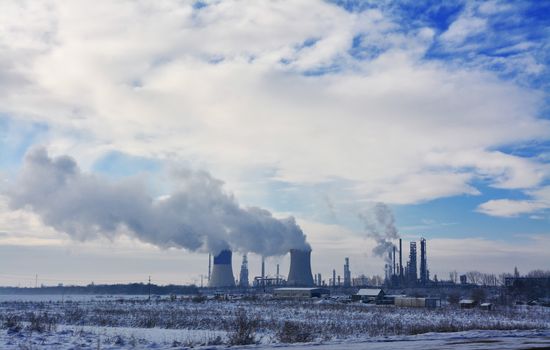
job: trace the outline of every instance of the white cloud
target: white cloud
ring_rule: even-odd
[[[44,141],[54,153],[70,153],[86,164],[110,150],[165,159],[172,162],[188,161],[211,170],[216,176],[227,180],[230,189],[248,191],[263,184],[249,181],[249,173],[259,169],[275,169],[272,178],[294,184],[316,184],[335,179],[357,184],[346,190],[349,197],[364,200],[383,200],[394,203],[414,203],[451,195],[478,193],[469,183],[479,176],[500,188],[535,188],[550,171],[537,161],[492,151],[499,146],[550,137],[550,123],[536,117],[542,94],[495,78],[493,74],[474,70],[451,69],[440,63],[421,61],[421,57],[433,39],[433,31],[427,27],[407,35],[394,30],[399,27],[377,9],[354,14],[322,1],[269,2],[260,0],[244,6],[238,1],[217,1],[198,11],[192,9],[192,2],[165,1],[147,5],[129,1],[116,2],[50,1],[45,4],[2,5],[0,57],[17,68],[1,70],[14,78],[1,83],[0,111],[14,118],[44,122],[50,126],[49,138]],[[348,53],[354,37],[361,34],[363,42],[381,49],[377,58],[357,62]],[[456,21],[446,36],[457,39],[483,29],[481,23]],[[332,75],[306,76],[301,73],[332,66],[339,68]],[[309,39],[313,45],[302,47]]]
[[[456,21],[452,23],[448,30],[441,35],[441,39],[448,42],[453,45],[457,45],[463,43],[465,39],[469,37],[477,34],[483,32],[487,26],[486,19],[476,17],[469,15],[461,15]]]
[[[477,209],[478,211],[491,216],[510,217],[518,216],[524,214],[537,213],[545,210],[550,209],[550,186],[545,186],[536,190],[526,191],[526,194],[530,196],[532,199],[518,200],[502,199],[490,200],[480,205]],[[532,219],[540,219],[540,216],[535,215]]]

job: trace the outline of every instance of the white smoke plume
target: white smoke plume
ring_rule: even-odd
[[[373,249],[373,253],[377,256],[383,257],[387,262],[391,262],[389,255],[395,245],[391,242],[400,238],[395,225],[395,220],[391,210],[385,203],[376,203],[373,207],[369,208],[366,212],[358,214],[363,223],[368,236],[372,238],[376,241],[376,245]]]
[[[122,182],[112,182],[100,176],[82,172],[73,158],[66,156],[51,158],[43,147],[28,152],[15,184],[8,189],[6,194],[12,209],[26,208],[38,214],[44,223],[79,240],[87,240],[102,236],[112,238],[122,231],[127,232],[141,241],[151,243],[162,248],[184,248],[192,251],[201,250],[216,254],[224,248],[244,252],[252,252],[265,256],[284,255],[292,248],[309,249],[306,237],[293,218],[275,219],[269,211],[256,207],[242,208],[233,196],[224,191],[222,182],[203,171],[182,170],[176,173],[176,188],[173,193],[160,199],[151,196],[139,179],[127,179]]]

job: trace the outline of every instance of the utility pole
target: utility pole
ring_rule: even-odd
[[[151,276],[149,276],[148,281],[148,299],[150,302],[151,298]]]
[[[37,288],[38,284],[38,274],[36,274],[35,277],[35,288]]]

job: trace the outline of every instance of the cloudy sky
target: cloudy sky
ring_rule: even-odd
[[[326,1],[304,0],[280,1],[14,1],[0,3],[0,285],[34,285],[35,273],[44,284],[128,281],[145,281],[150,274],[157,283],[198,283],[207,270],[207,250],[215,243],[202,243],[195,221],[190,229],[199,239],[173,229],[181,219],[158,214],[160,208],[178,209],[177,194],[207,191],[209,196],[186,197],[195,212],[180,211],[186,224],[199,215],[208,232],[222,229],[249,229],[256,218],[283,238],[277,248],[266,251],[266,230],[251,231],[261,249],[224,236],[233,248],[268,253],[268,273],[273,273],[278,262],[286,275],[289,259],[278,252],[299,237],[291,218],[300,226],[313,250],[313,270],[327,275],[334,267],[341,271],[344,257],[350,256],[352,273],[382,274],[383,260],[372,253],[375,242],[367,236],[361,217],[376,202],[386,203],[393,211],[397,229],[406,242],[427,237],[430,272],[446,279],[450,270],[511,271],[517,265],[521,272],[550,266],[550,4],[537,1]],[[207,198],[224,202],[233,214],[210,219]],[[259,254],[250,254],[252,274],[259,272]],[[159,226],[132,221],[134,215]],[[241,260],[236,255],[233,266],[236,273]],[[71,186],[60,184],[69,173]],[[121,210],[141,203],[140,210]]]

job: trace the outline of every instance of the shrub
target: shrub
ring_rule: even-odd
[[[26,328],[27,330],[41,333],[44,332],[51,332],[56,330],[57,326],[57,318],[50,316],[46,313],[39,315],[31,313],[29,319],[29,323]]]
[[[297,343],[310,342],[314,340],[313,332],[312,332],[310,327],[301,324],[296,322],[285,321],[282,327],[277,333],[277,338],[280,342],[285,343]]]
[[[20,318],[16,315],[8,314],[5,318],[2,327],[3,328],[8,330],[8,333],[17,333],[22,330],[22,326],[20,322]]]
[[[256,318],[251,318],[246,314],[245,310],[241,308],[237,311],[235,320],[233,330],[229,335],[229,345],[244,345],[257,344],[256,335],[257,329],[259,325],[259,320]]]
[[[202,303],[206,301],[207,299],[207,297],[203,295],[196,295],[198,296],[194,296],[191,300],[196,303]]]

